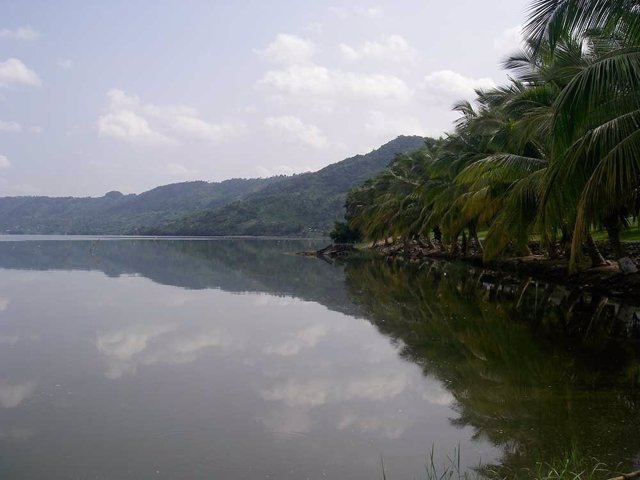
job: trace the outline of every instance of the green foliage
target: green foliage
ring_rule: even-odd
[[[179,235],[311,235],[326,234],[332,229],[334,222],[340,220],[343,215],[343,208],[348,190],[381,172],[397,154],[418,149],[424,144],[425,138],[415,136],[407,137],[402,136],[365,155],[359,155],[328,166],[318,171],[285,178],[237,201],[216,209],[200,212],[180,218],[175,221],[150,229],[148,233]]]
[[[332,230],[329,235],[333,242],[338,243],[359,243],[362,239],[362,235],[358,230],[350,228],[346,222],[335,221],[333,230]]]

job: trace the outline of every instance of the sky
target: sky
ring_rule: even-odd
[[[248,178],[312,171],[359,153],[366,153],[401,134],[439,136],[452,129],[452,103],[473,97],[474,88],[488,88],[507,81],[500,60],[518,48],[529,0],[335,0],[205,0],[114,0],[107,2],[95,0],[0,0],[0,195],[100,196],[112,190],[135,194],[163,184],[195,180],[218,181],[235,177]]]

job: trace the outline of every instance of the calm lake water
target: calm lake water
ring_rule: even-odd
[[[420,478],[433,446],[438,465],[460,448],[463,467],[488,465],[529,466],[570,449],[629,467],[640,462],[640,325],[637,307],[523,279],[497,277],[459,265],[438,263],[409,266],[368,259],[341,265],[285,254],[325,245],[325,241],[236,239],[192,240],[26,238],[4,237],[0,243],[0,479],[145,479],[149,478],[228,479],[381,479],[381,458],[389,479]]]

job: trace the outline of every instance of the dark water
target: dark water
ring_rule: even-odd
[[[436,263],[410,267],[379,261],[361,261],[342,266],[283,253],[321,246],[313,241],[232,239],[226,240],[13,240],[0,242],[0,479],[144,479],[148,478],[231,479],[362,479],[381,478],[381,457],[389,479],[420,478],[434,444],[438,464],[460,448],[463,466],[491,465],[528,466],[570,450],[631,467],[640,453],[640,325],[637,307],[516,278],[499,278],[456,265]]]

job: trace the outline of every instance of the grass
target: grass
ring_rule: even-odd
[[[625,242],[640,242],[640,226],[632,222],[629,228],[625,229],[621,232],[621,240]],[[604,241],[609,239],[605,230],[593,230],[592,233],[594,240],[599,241]],[[478,229],[478,236],[480,240],[484,240],[488,232],[488,228],[483,229]],[[541,236],[537,235],[532,235],[530,240],[539,240]]]
[[[624,242],[633,242],[640,241],[640,228],[633,226],[632,227],[621,232],[621,240]],[[592,232],[593,239],[597,241],[601,241],[608,240],[607,231],[601,230]]]
[[[575,450],[568,452],[563,456],[549,462],[539,462],[530,468],[512,468],[504,466],[479,466],[470,470],[461,466],[460,449],[455,449],[453,456],[447,456],[440,466],[435,462],[435,451],[432,447],[425,469],[424,480],[606,480],[618,474],[606,465],[594,458],[585,458],[579,455]],[[388,480],[383,461],[381,457],[382,476],[383,480]]]

